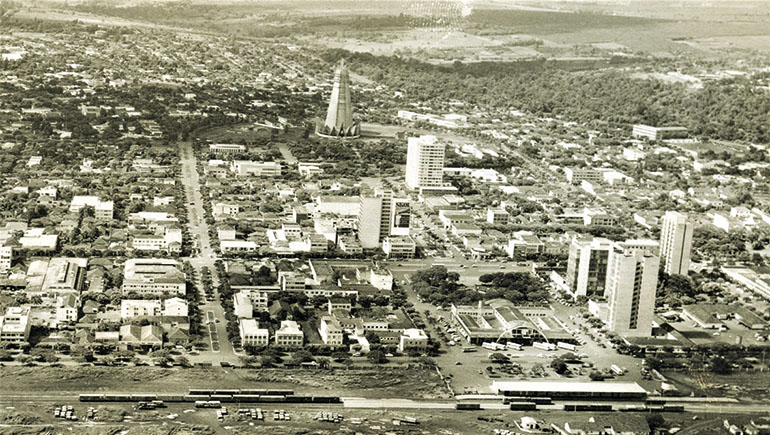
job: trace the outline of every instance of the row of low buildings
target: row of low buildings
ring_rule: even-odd
[[[76,331],[84,330],[90,333],[92,341],[100,325],[106,323],[118,328],[123,323],[142,320],[147,320],[164,327],[167,334],[172,328],[177,341],[181,340],[181,335],[189,335],[188,304],[182,297],[186,295],[186,280],[180,264],[176,260],[162,259],[128,259],[124,265],[122,293],[125,297],[117,307],[104,306],[89,298],[84,302],[82,292],[88,289],[92,294],[104,291],[104,271],[102,263],[90,267],[86,258],[55,257],[50,259],[38,258],[32,260],[26,272],[19,271],[16,267],[7,278],[0,279],[0,286],[15,293],[23,293],[29,298],[38,300],[8,310],[1,323],[5,336],[4,341],[19,344],[27,343],[29,336],[29,327],[33,325],[63,331]],[[123,342],[118,338],[111,341]]]
[[[388,321],[350,317],[349,312],[338,308],[330,314],[321,316],[316,329],[321,341],[317,345],[324,345],[334,348],[343,348],[348,342],[355,342],[362,351],[367,352],[371,346],[365,334],[370,333],[378,337],[379,342],[386,345],[395,345],[400,352],[417,351],[424,352],[428,347],[428,336],[423,330],[414,328],[404,328],[392,327]],[[261,327],[256,319],[250,318],[240,318],[239,323],[239,331],[242,345],[260,347],[274,345],[280,348],[293,349],[303,347],[306,343],[305,334],[297,322],[290,320],[284,320],[280,322],[280,327],[271,334],[269,328]]]

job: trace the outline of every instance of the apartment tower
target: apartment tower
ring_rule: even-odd
[[[658,279],[659,257],[644,250],[640,250],[623,248],[621,244],[616,244],[610,252],[608,264],[605,295],[608,302],[608,326],[610,330],[625,336],[649,337],[651,334],[657,284]]]
[[[667,211],[662,220],[660,247],[660,255],[664,271],[668,274],[673,274],[688,275],[691,254],[693,231],[693,225],[684,214],[674,211]]]
[[[445,145],[438,142],[437,137],[430,135],[424,135],[419,137],[410,137],[408,140],[408,145],[405,182],[409,189],[418,191],[422,188],[427,187],[441,187],[443,184],[443,173],[445,150]]]

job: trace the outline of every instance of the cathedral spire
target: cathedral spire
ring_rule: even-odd
[[[324,124],[318,129],[317,133],[322,136],[349,137],[357,137],[359,134],[359,125],[353,121],[353,115],[350,91],[349,87],[350,83],[349,74],[348,70],[345,64],[345,60],[341,59],[338,69],[336,70],[333,87],[326,118]]]

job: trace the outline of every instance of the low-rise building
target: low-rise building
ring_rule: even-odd
[[[113,217],[113,213],[114,205],[113,201],[102,201],[96,196],[73,196],[69,209],[69,213],[77,213],[86,206],[94,208],[94,217],[98,220],[111,220]]]
[[[382,248],[387,257],[392,258],[413,258],[416,250],[416,244],[411,236],[388,236],[383,241],[383,246]]]
[[[543,253],[545,249],[545,244],[534,233],[527,231],[518,231],[513,234],[506,247],[506,251],[509,257],[513,258],[514,257],[524,258],[529,255],[535,255]]]
[[[340,236],[339,238],[338,245],[340,249],[347,254],[352,255],[358,255],[363,253],[363,248],[360,242],[357,238],[350,236]]]
[[[236,231],[233,227],[228,225],[225,225],[217,228],[217,235],[220,241],[231,240],[236,240]]]
[[[597,183],[601,181],[603,177],[601,173],[592,168],[563,168],[565,175],[568,182],[574,185],[580,185],[584,181],[595,182]]]
[[[236,160],[231,163],[230,170],[238,176],[250,176],[273,177],[281,176],[281,164],[277,162],[259,162]]]
[[[672,127],[658,127],[640,124],[633,125],[632,136],[635,137],[644,137],[653,140],[679,139],[688,137],[688,132],[687,128],[678,126]]]
[[[0,342],[16,344],[28,343],[31,326],[30,317],[30,308],[26,307],[8,307],[3,316],[0,316]]]
[[[11,267],[13,256],[13,247],[9,246],[0,246],[0,274],[6,273]]]
[[[327,239],[323,236],[319,234],[308,234],[305,239],[305,242],[307,246],[307,251],[312,253],[316,253],[327,252],[328,248],[328,243]]]
[[[214,218],[226,216],[236,216],[240,211],[240,206],[237,204],[233,204],[218,202],[212,202],[212,214]]]
[[[121,301],[121,319],[128,319],[138,317],[154,317],[158,316],[173,317],[187,317],[189,311],[187,302],[181,298],[176,297],[162,300],[125,299]]]
[[[506,210],[502,209],[497,209],[489,208],[487,212],[487,222],[494,225],[508,225],[510,216]]]
[[[220,249],[223,254],[237,254],[252,253],[257,252],[258,246],[256,242],[244,240],[220,240]]]
[[[79,300],[78,296],[72,293],[57,296],[56,307],[56,320],[59,324],[63,323],[76,322],[78,318]]]
[[[323,316],[320,321],[319,330],[319,334],[324,343],[328,346],[341,346],[343,343],[343,334],[342,329],[338,321],[334,317],[328,316]]]
[[[50,260],[45,275],[41,289],[42,292],[49,293],[74,293],[79,294],[84,285],[86,275],[87,259],[83,258],[70,258],[58,257]]]
[[[120,342],[126,346],[137,347],[141,347],[158,348],[162,347],[163,341],[163,330],[160,326],[154,325],[148,325],[142,326],[130,324],[121,326],[120,331]]]
[[[298,323],[291,320],[285,320],[281,322],[280,330],[279,328],[275,333],[275,342],[276,346],[286,348],[297,348],[303,345],[304,336]]]
[[[160,300],[139,300],[125,299],[121,301],[121,318],[126,319],[143,316],[160,316],[162,309],[162,304]]]
[[[255,346],[257,347],[268,346],[269,342],[269,330],[265,328],[260,328],[256,320],[248,318],[243,318],[239,320],[239,329],[242,346]]]
[[[247,292],[238,292],[233,295],[233,301],[234,313],[236,317],[241,318],[253,318],[253,307],[251,301]]]
[[[54,234],[43,234],[44,229],[40,228],[34,228],[24,232],[23,236],[19,238],[19,243],[24,250],[35,251],[54,251],[57,249],[58,239],[58,235]]]
[[[301,177],[310,178],[316,175],[320,175],[324,172],[320,165],[315,163],[308,163],[298,162],[298,171]]]
[[[158,234],[137,233],[132,236],[131,245],[133,249],[145,251],[165,251],[171,253],[177,253],[181,252],[182,240],[182,231],[178,228],[170,228],[166,227],[162,235]]]
[[[399,352],[406,352],[411,350],[422,351],[420,352],[427,350],[428,344],[428,337],[422,329],[410,328],[404,330],[399,340]]]
[[[245,153],[247,150],[246,146],[237,144],[209,144],[209,152],[226,155],[229,154],[238,154]]]
[[[126,294],[133,292],[143,295],[152,295],[159,296],[164,294],[168,294],[174,296],[182,296],[186,294],[186,281],[179,262],[171,259],[128,259],[125,265],[123,285],[123,293]]]

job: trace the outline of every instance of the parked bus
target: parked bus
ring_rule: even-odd
[[[507,343],[506,344],[506,348],[510,350],[522,351],[522,345],[517,343],[509,342]]]
[[[563,349],[568,350],[574,352],[575,350],[576,352],[577,346],[574,345],[569,343],[563,342],[557,342],[557,347]]]
[[[505,350],[506,346],[500,343],[488,342],[482,343],[482,347],[489,350],[493,350],[498,351]]]
[[[552,351],[556,349],[556,345],[550,343],[540,342],[534,342],[532,347],[543,350]]]

